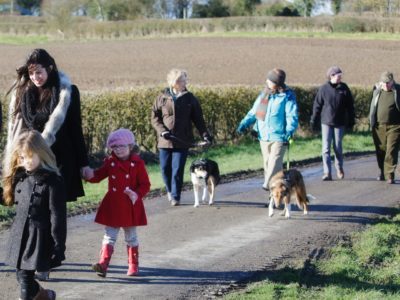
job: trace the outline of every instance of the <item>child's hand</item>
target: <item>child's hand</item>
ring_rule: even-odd
[[[127,186],[124,192],[126,194],[127,194],[132,202],[132,204],[135,204],[136,200],[137,202],[138,197],[137,193],[132,190],[128,187]]]
[[[83,179],[88,180],[92,179],[94,176],[94,170],[87,166],[83,168],[82,169],[82,175]]]

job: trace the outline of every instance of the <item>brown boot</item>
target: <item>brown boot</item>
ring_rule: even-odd
[[[139,273],[139,264],[138,259],[139,255],[138,250],[138,246],[134,247],[127,246],[128,258],[128,268],[127,275],[130,276],[137,276]]]
[[[33,299],[34,300],[54,300],[56,299],[56,295],[55,291],[48,289],[44,289],[41,287],[39,287],[39,291]]]
[[[100,253],[100,259],[98,263],[92,265],[92,269],[96,272],[98,276],[102,277],[106,277],[106,275],[110,260],[113,253],[114,248],[113,245],[108,244],[104,244],[106,245],[103,245],[101,250]]]

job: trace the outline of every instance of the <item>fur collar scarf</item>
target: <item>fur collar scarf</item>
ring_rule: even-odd
[[[54,100],[52,104],[50,102],[50,113],[46,118],[46,120],[41,119],[42,135],[48,145],[52,146],[56,140],[55,136],[63,124],[71,101],[71,83],[69,78],[63,73],[59,71],[60,84],[58,91],[58,95],[54,95]],[[20,113],[14,114],[17,109],[16,89],[12,93],[11,100],[9,105],[8,122],[7,141],[4,155],[3,170],[7,171],[9,166],[13,143],[15,142],[24,129],[31,127],[26,122]],[[30,118],[31,122],[34,119],[31,114]],[[29,111],[28,107],[24,108]],[[21,103],[24,101],[18,101]]]
[[[60,81],[59,94],[53,97],[58,98],[58,104],[56,99],[53,102],[53,107],[50,108],[51,110],[47,120],[43,125],[42,136],[50,147],[55,141],[55,136],[58,131],[64,122],[70,103],[71,99],[71,83],[68,77],[59,71]],[[9,112],[8,117],[9,117],[8,126],[8,136],[7,141],[13,141],[21,132],[23,118],[20,114],[14,115],[14,113],[17,109],[16,105],[17,101],[16,96],[16,91],[12,92],[12,96],[9,108]]]
[[[40,104],[38,95],[36,89],[28,89],[23,95],[20,103],[21,109],[21,115],[25,125],[30,130],[36,130],[42,132],[47,121],[48,121],[51,114],[54,110],[58,103],[59,99],[59,86],[55,86],[51,88],[51,95],[50,100],[45,103],[43,107],[39,107]]]

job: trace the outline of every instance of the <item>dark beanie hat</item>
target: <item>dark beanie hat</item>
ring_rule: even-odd
[[[327,72],[327,77],[329,80],[331,76],[342,73],[342,70],[337,66],[333,66],[329,68]]]
[[[270,81],[281,87],[283,87],[285,83],[285,81],[286,75],[284,71],[280,69],[275,68],[268,72],[267,77]]]

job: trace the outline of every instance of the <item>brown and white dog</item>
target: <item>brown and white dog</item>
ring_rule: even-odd
[[[276,174],[271,178],[269,183],[270,191],[269,216],[271,217],[273,214],[273,210],[274,206],[279,207],[283,200],[284,204],[284,210],[282,214],[287,218],[290,218],[291,206],[291,198],[295,198],[297,205],[299,209],[303,209],[304,215],[308,215],[308,207],[309,199],[314,197],[306,194],[306,190],[302,174],[298,170],[294,169],[288,169],[290,170],[281,171]]]
[[[202,201],[204,204],[208,195],[209,199],[208,205],[212,205],[214,203],[215,189],[220,180],[220,176],[218,164],[214,161],[209,159],[200,159],[192,162],[190,168],[191,176],[191,180],[193,185],[194,193],[195,200],[194,207],[199,207],[199,193],[200,187],[203,187]]]

